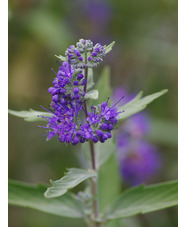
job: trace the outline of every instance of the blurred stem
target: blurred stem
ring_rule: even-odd
[[[96,178],[92,178],[91,182],[92,192],[92,196],[93,202],[92,207],[93,205],[94,219],[95,219],[99,216],[98,205],[97,188],[97,176]],[[89,140],[90,153],[91,157],[92,169],[97,172],[96,167],[95,152],[94,148],[94,144],[92,140]],[[87,81],[88,75],[88,67],[85,67],[85,78]],[[87,103],[85,100],[84,104],[84,108],[87,118]],[[100,227],[100,224],[95,222],[93,223],[94,227]],[[84,91],[86,94],[87,88],[87,82],[84,86]],[[87,57],[86,52],[85,54],[85,63],[86,65]]]

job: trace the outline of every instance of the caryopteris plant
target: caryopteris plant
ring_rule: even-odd
[[[59,66],[52,84],[48,91],[52,95],[52,99],[49,110],[44,108],[45,112],[31,110],[27,111],[17,111],[9,110],[10,114],[23,118],[27,121],[46,121],[45,125],[40,127],[46,130],[46,140],[52,139],[52,137],[57,136],[60,142],[75,146],[81,143],[81,149],[87,162],[88,169],[69,168],[65,176],[56,181],[51,181],[52,186],[48,188],[44,185],[39,185],[35,186],[11,180],[9,183],[9,204],[19,206],[28,207],[59,216],[74,218],[81,218],[85,220],[88,226],[107,226],[109,222],[117,219],[121,219],[142,213],[146,213],[177,205],[177,181],[168,182],[147,186],[141,185],[127,190],[120,194],[116,187],[118,184],[117,167],[115,157],[116,146],[113,136],[113,131],[117,127],[117,123],[142,110],[151,102],[167,92],[167,89],[142,98],[142,92],[124,105],[120,105],[125,97],[121,97],[114,103],[110,104],[111,93],[109,67],[104,68],[96,84],[93,81],[93,68],[98,66],[112,49],[114,42],[107,46],[103,46],[98,43],[95,45],[89,40],[80,39],[76,44],[69,47],[65,52],[65,56],[56,56],[60,59],[58,63]],[[85,190],[80,192],[76,195],[69,189],[72,189],[83,181],[87,183]],[[95,86],[94,90],[90,89]]]

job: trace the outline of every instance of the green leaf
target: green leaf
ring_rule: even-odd
[[[67,58],[61,55],[57,56],[59,55],[56,55],[54,56],[58,58],[62,61],[67,61]]]
[[[107,101],[108,97],[111,97],[111,94],[112,90],[110,84],[110,76],[111,78],[110,72],[110,68],[109,66],[105,66],[102,71],[100,76],[97,82],[95,87],[99,92],[99,99],[97,100],[93,100],[92,104],[96,106],[97,105],[102,103],[103,102]]]
[[[177,147],[178,145],[178,123],[171,120],[165,119],[159,119],[151,118],[150,121],[150,125],[151,129],[148,135],[147,134],[147,139],[148,139],[153,142],[167,146],[171,146]]]
[[[44,195],[45,195],[46,198],[51,198],[60,196],[66,193],[67,191],[68,190],[76,186],[87,179],[91,178],[96,176],[96,173],[92,170],[86,170],[74,168],[71,168],[67,170],[69,170],[64,177],[63,176],[60,180],[54,181],[51,180],[51,184],[54,186],[48,188]]]
[[[136,215],[142,213],[142,214],[151,212],[177,205],[178,203],[178,182],[176,181],[170,181],[172,182],[168,182],[146,186],[142,185],[128,190],[122,194],[117,198],[115,200],[105,211],[104,213],[106,218],[107,219],[111,220],[112,219],[124,218]]]
[[[118,164],[116,158],[116,153],[114,152],[113,151],[111,155],[109,158],[100,168],[98,172],[98,188],[99,196],[99,207],[101,212],[111,203],[118,194],[120,190],[120,180],[118,170]]]
[[[93,100],[98,99],[98,90],[92,90],[88,92],[87,92],[84,97],[86,99],[95,99]]]
[[[76,218],[81,218],[84,216],[81,205],[78,201],[76,195],[70,192],[67,193],[63,196],[59,198],[47,199],[44,196],[44,191],[48,188],[44,185],[33,185],[20,182],[16,181],[9,180],[8,189],[8,201],[10,205],[12,205],[30,208],[34,209],[51,214],[65,217]]]
[[[104,46],[106,50],[106,54],[110,52],[111,51],[113,46],[114,46],[115,42],[114,40],[112,43],[107,46]]]
[[[142,94],[142,92],[139,93],[134,99],[123,106],[119,108],[119,111],[125,111],[119,115],[119,120],[127,118],[136,113],[141,111],[146,108],[147,105],[164,94],[169,90],[165,89],[161,91],[145,97],[141,98]]]
[[[116,153],[114,151],[116,150],[112,148],[113,149],[111,154],[107,160],[100,168],[98,172],[98,189],[99,195],[98,193],[99,199],[99,209],[101,213],[113,200],[119,193],[120,191],[120,180],[118,170],[118,164],[115,157]],[[105,226],[112,227],[120,226],[118,222],[118,220],[113,220],[106,224],[108,225]],[[110,152],[109,150],[109,146],[108,148],[108,152]]]
[[[36,121],[46,121],[45,119],[40,116],[49,117],[53,114],[47,112],[43,112],[32,110],[34,109],[29,109],[29,111],[21,110],[23,111],[18,111],[10,110],[10,109],[8,110],[9,114],[22,118],[24,118],[25,121],[31,121],[29,122]]]

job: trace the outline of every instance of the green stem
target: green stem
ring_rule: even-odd
[[[95,220],[99,215],[98,205],[97,190],[97,177],[91,180],[92,193],[93,203],[92,205],[93,207],[94,216]],[[96,164],[95,155],[94,144],[92,140],[89,140],[89,144],[91,157],[92,168],[95,172],[96,170]],[[86,67],[85,70],[85,78],[87,81],[88,75],[88,67]],[[84,105],[84,109],[87,116],[87,104],[85,100]],[[84,86],[84,91],[86,94],[87,88],[87,82]],[[94,225],[94,227],[100,227],[100,224],[95,222]],[[85,55],[85,65],[86,63],[86,53]]]

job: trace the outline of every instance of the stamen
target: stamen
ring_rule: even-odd
[[[57,60],[56,62],[60,67],[61,65]]]
[[[82,108],[86,115],[87,117],[88,115],[88,113],[84,110],[86,109]]]
[[[124,100],[124,95],[120,100],[113,105],[110,109],[117,105],[123,98]]]
[[[57,75],[57,73],[53,70],[55,69],[51,68],[52,71]]]
[[[48,127],[37,125],[37,127],[49,129],[52,129],[52,127]]]
[[[111,109],[117,105],[123,98],[124,100],[124,96],[122,96],[122,98],[118,101],[111,107],[103,114],[99,117],[102,118],[109,110],[110,112],[110,108]],[[118,113],[120,113],[119,111]],[[124,112],[124,111],[123,110],[123,112]]]
[[[43,135],[41,136],[43,137],[49,134],[51,132],[49,132]]]
[[[44,109],[46,111],[53,114],[53,112],[51,112],[51,109],[47,110],[47,109],[40,105],[40,107]]]

